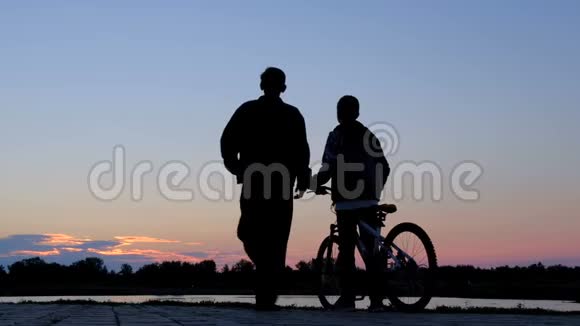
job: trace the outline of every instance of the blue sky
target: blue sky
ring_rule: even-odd
[[[412,220],[426,227],[442,251],[442,261],[489,264],[516,263],[547,259],[580,264],[580,257],[568,249],[579,244],[573,234],[580,228],[577,209],[580,156],[577,150],[580,95],[580,4],[576,1],[442,1],[394,2],[293,1],[289,3],[261,1],[102,1],[96,2],[60,1],[1,2],[0,7],[0,147],[4,157],[0,161],[0,203],[3,207],[0,236],[27,234],[67,234],[107,240],[124,234],[203,242],[206,250],[230,252],[241,249],[234,232],[238,212],[236,202],[209,202],[199,198],[188,204],[167,203],[150,187],[142,203],[129,202],[127,194],[115,203],[100,203],[90,196],[86,183],[87,170],[97,161],[109,159],[115,143],[126,146],[129,161],[151,160],[157,168],[169,160],[183,160],[196,170],[206,162],[219,159],[218,138],[228,118],[241,102],[259,96],[258,75],[270,64],[286,70],[288,86],[284,99],[300,108],[306,120],[313,159],[318,161],[327,132],[335,125],[334,103],[344,94],[356,95],[362,103],[362,122],[387,121],[396,127],[401,139],[400,151],[390,159],[391,163],[431,160],[447,172],[460,161],[477,161],[486,171],[477,185],[483,198],[477,203],[462,203],[448,194],[441,203],[401,201],[403,216],[394,221]],[[331,219],[326,210],[328,202],[323,199],[297,205],[290,256],[301,257],[313,251]],[[530,249],[528,244],[541,236],[557,244],[541,252]],[[459,246],[477,256],[454,252]],[[501,250],[508,244],[514,252]]]

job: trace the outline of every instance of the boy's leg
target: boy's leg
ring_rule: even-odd
[[[355,274],[356,270],[354,257],[356,244],[357,234],[356,230],[358,218],[350,211],[338,211],[337,213],[337,221],[339,236],[339,251],[337,259],[337,267],[339,276],[341,291],[341,300],[354,302],[355,296]]]
[[[367,289],[368,289],[371,306],[382,305],[385,295],[384,291],[386,282],[384,278],[383,268],[386,264],[385,257],[381,257],[380,255],[377,255],[368,259],[365,266],[367,271],[368,279]],[[362,209],[360,213],[361,219],[373,229],[380,227],[380,222],[377,217],[376,209],[372,208]],[[371,235],[366,232],[361,232],[361,240],[371,256],[374,252],[373,251],[377,240]]]

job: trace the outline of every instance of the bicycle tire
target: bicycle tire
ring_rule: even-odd
[[[320,301],[322,305],[325,309],[332,309],[335,305],[329,301],[328,297],[329,295],[324,291],[324,287],[325,277],[329,277],[333,277],[337,278],[336,271],[336,262],[333,262],[334,266],[330,267],[328,265],[328,261],[329,257],[327,257],[328,253],[329,246],[336,244],[336,250],[338,250],[338,237],[334,236],[327,236],[322,242],[318,250],[316,261],[316,273],[318,276],[318,296]],[[329,272],[333,274],[328,276],[329,268],[333,269]]]
[[[437,266],[437,258],[433,243],[426,232],[422,228],[415,224],[411,223],[402,223],[395,226],[387,235],[384,242],[385,248],[391,248],[391,245],[397,236],[405,232],[409,232],[415,235],[420,240],[424,247],[427,255],[428,266],[425,280],[423,285],[424,293],[417,302],[410,304],[405,303],[397,296],[388,291],[387,296],[390,301],[395,308],[401,311],[408,312],[415,312],[423,310],[431,300],[435,284],[435,277]]]

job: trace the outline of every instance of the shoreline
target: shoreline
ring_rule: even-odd
[[[0,303],[0,305],[71,305],[94,306],[157,306],[190,307],[207,307],[224,308],[247,309],[254,309],[254,304],[250,303],[226,302],[203,301],[197,302],[186,302],[170,300],[152,300],[140,303],[134,303],[86,300],[57,300],[45,302],[24,301],[13,303]],[[480,307],[440,306],[434,309],[426,309],[412,314],[474,314],[497,315],[538,315],[561,316],[580,316],[580,310],[576,311],[559,311],[547,309],[518,307],[514,308]],[[282,311],[300,310],[301,311],[326,311],[321,307],[313,307],[305,306],[292,305],[280,307]],[[393,308],[389,308],[385,313],[401,313]],[[355,311],[364,311],[367,309],[358,309]]]
[[[175,289],[145,289],[136,291],[133,289],[118,289],[114,290],[108,289],[66,290],[58,289],[53,291],[49,289],[41,291],[37,291],[26,289],[13,290],[5,289],[0,292],[0,298],[13,297],[81,297],[126,296],[253,296],[253,291],[249,290],[219,291],[207,290]],[[580,303],[580,298],[565,296],[561,297],[549,296],[521,296],[499,295],[463,295],[455,293],[441,294],[436,293],[433,297],[442,298],[453,298],[473,300],[481,299],[484,300],[515,300],[538,301],[566,301],[574,303]],[[284,291],[279,294],[282,296],[317,296],[317,292]]]
[[[197,292],[191,291],[166,291],[122,292],[103,292],[99,291],[75,292],[61,292],[57,291],[53,293],[22,292],[10,293],[0,293],[0,298],[31,297],[105,297],[132,296],[136,297],[143,296],[252,296],[255,294],[251,291],[239,291],[217,292],[210,291],[208,292],[201,291]],[[571,298],[535,297],[501,296],[468,296],[446,295],[436,295],[432,298],[447,298],[473,300],[514,300],[537,301],[561,301],[580,304],[580,299]],[[317,293],[294,293],[281,293],[280,296],[310,297],[317,296]]]

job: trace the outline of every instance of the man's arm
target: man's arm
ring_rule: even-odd
[[[298,124],[297,129],[297,151],[296,155],[297,159],[297,190],[302,191],[307,190],[310,182],[311,174],[311,169],[309,168],[310,160],[310,152],[308,143],[304,118],[299,114]]]
[[[242,169],[238,155],[240,152],[240,141],[242,121],[241,122],[242,116],[241,111],[243,106],[242,104],[235,112],[227,124],[222,134],[220,142],[221,146],[221,153],[224,164],[227,170],[238,178],[238,184],[241,180]]]

